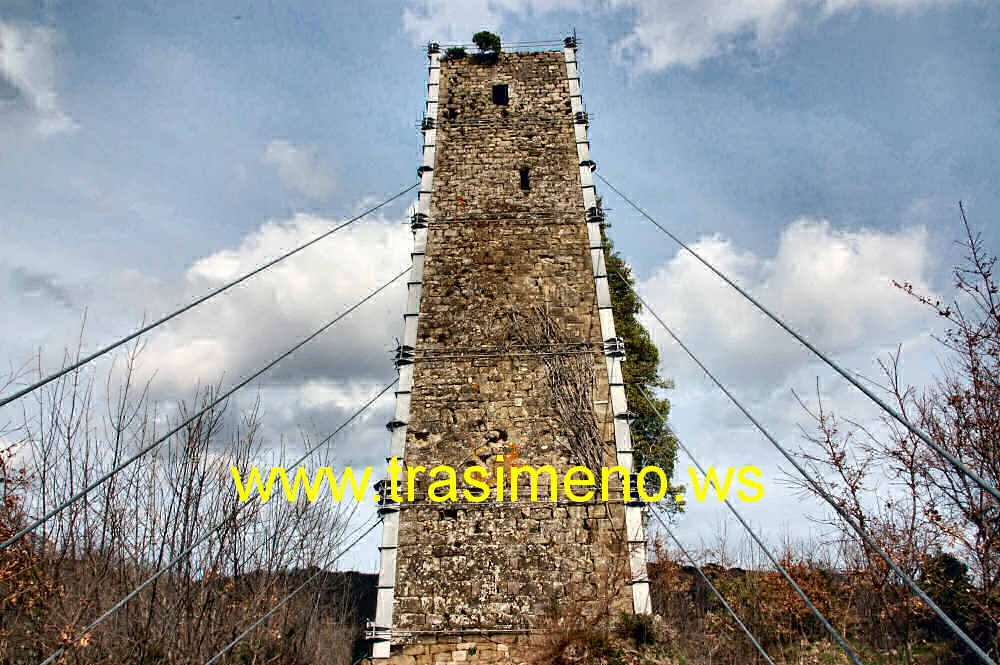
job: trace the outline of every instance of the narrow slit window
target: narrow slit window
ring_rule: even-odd
[[[530,189],[529,168],[523,167],[519,169],[520,177],[520,189],[526,191]]]
[[[507,105],[509,99],[508,84],[495,84],[492,88],[492,100],[495,105]]]

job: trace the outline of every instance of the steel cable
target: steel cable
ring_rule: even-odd
[[[957,469],[963,473],[996,499],[1000,501],[1000,492],[973,470],[939,445],[928,435],[867,388],[854,377],[751,295],[647,213],[601,175],[594,174],[626,202],[664,233],[734,289],[778,325],[868,397],[916,436],[928,445]]]
[[[152,450],[205,413],[216,407],[230,396],[347,316],[410,271],[408,267],[333,319],[280,355],[262,368],[243,380],[172,429],[168,433],[149,444],[53,509],[0,544],[0,552],[18,542],[25,536],[77,501]]]
[[[704,573],[701,568],[691,555],[683,546],[672,531],[656,511],[652,510],[651,512],[682,553],[696,570],[701,578],[708,586],[713,593],[747,636],[764,659],[771,665],[776,665],[765,651],[758,641],[714,585]]]
[[[379,518],[372,523],[368,529],[345,548],[323,567],[319,569],[299,586],[287,595],[268,611],[204,664],[209,665],[217,661],[237,644],[265,621],[269,617],[283,606],[296,595],[352,548],[363,539],[383,521]]]
[[[234,520],[237,516],[250,502],[244,502],[237,507],[231,515],[196,539],[177,556],[162,567],[101,615],[80,632],[75,642],[82,640],[95,628],[116,613],[135,597],[162,575],[190,554],[197,546],[204,542],[220,529]],[[384,386],[378,393],[321,441],[307,451],[296,461],[288,466],[297,467],[314,452],[334,438],[341,431],[357,418],[391,388],[398,383],[397,379]],[[60,655],[64,652],[66,647],[61,647],[39,665],[50,665]]]
[[[217,295],[324,239],[395,200],[419,186],[417,183],[370,208],[353,218],[266,263],[219,287],[130,334],[33,383],[26,387],[8,395],[0,397],[0,408],[34,391],[98,358],[128,342],[184,313]]]
[[[723,384],[719,381],[636,291],[618,272],[613,273],[632,291],[640,302],[705,374],[803,477],[816,493],[820,495],[859,536],[893,571],[944,623],[959,638],[987,665],[997,665],[924,591],[912,580],[864,530],[819,484],[807,470],[802,466]],[[639,387],[639,392],[664,423],[666,423],[644,391]],[[696,461],[695,463],[704,476],[705,471]],[[685,452],[694,459],[689,450],[684,446]],[[735,511],[730,504],[730,509]]]

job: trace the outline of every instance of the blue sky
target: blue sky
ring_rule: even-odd
[[[89,313],[84,346],[93,347],[279,253],[415,181],[426,74],[425,41],[466,41],[478,29],[493,29],[508,41],[557,39],[577,29],[585,104],[591,114],[592,153],[601,173],[859,373],[875,374],[875,360],[902,342],[907,379],[920,384],[935,370],[932,317],[890,287],[889,279],[910,280],[928,292],[946,296],[960,228],[956,202],[961,198],[990,247],[1000,246],[997,182],[1000,150],[1000,8],[981,0],[561,1],[346,3],[40,3],[0,0],[0,302],[2,358],[15,367],[41,348],[49,366],[75,338],[85,309]],[[188,398],[195,385],[248,373],[406,265],[409,245],[404,201],[152,335],[145,363],[160,399]],[[875,417],[870,408],[693,263],[611,193],[604,190],[613,240],[637,271],[642,291],[789,445],[797,445],[796,424],[805,420],[790,391],[809,394],[817,377],[835,407],[863,419]],[[262,384],[272,436],[297,437],[298,427],[323,432],[393,374],[388,353],[401,331],[402,288],[373,303]],[[748,512],[772,536],[808,533],[803,506],[779,483],[776,458],[658,331],[653,334],[663,350],[663,373],[678,382],[672,395],[676,428],[710,463],[765,466],[769,494]],[[373,463],[387,450],[388,402],[342,444],[342,460]],[[709,539],[722,514],[707,505],[690,507],[678,528],[691,541]],[[371,569],[377,558],[371,547],[355,564]]]

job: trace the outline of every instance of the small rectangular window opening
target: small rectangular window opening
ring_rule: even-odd
[[[519,168],[520,178],[520,186],[521,190],[530,190],[529,172],[529,168],[525,167]]]
[[[495,105],[508,105],[508,84],[495,84],[492,88],[492,100]]]

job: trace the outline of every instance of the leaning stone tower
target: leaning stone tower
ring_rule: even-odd
[[[552,465],[561,473],[575,465],[632,467],[629,415],[622,378],[623,345],[616,335],[600,232],[603,215],[596,200],[574,38],[567,38],[563,50],[445,58],[436,44],[430,44],[421,187],[412,224],[415,239],[403,338],[396,360],[400,378],[389,453],[407,467],[449,465],[459,471],[476,464],[496,472],[505,465]],[[415,500],[385,504],[376,617],[369,630],[375,660],[406,664],[516,662],[530,660],[553,634],[572,625],[612,627],[622,612],[650,612],[642,507],[624,502],[620,485],[609,501],[570,502],[561,490],[552,502],[542,475],[538,502],[525,501],[430,502],[425,481],[416,485]]]

